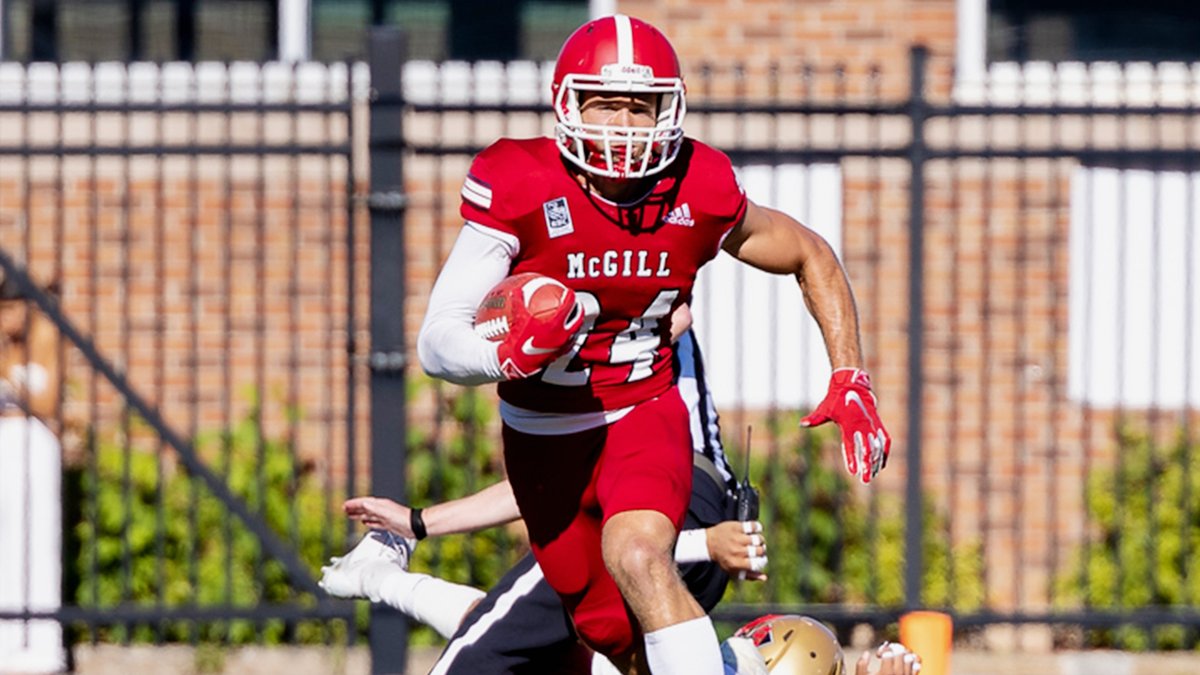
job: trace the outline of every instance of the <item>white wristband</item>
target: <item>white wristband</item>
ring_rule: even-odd
[[[705,529],[691,529],[680,532],[675,547],[675,559],[677,563],[691,563],[711,561],[707,543],[707,534]]]

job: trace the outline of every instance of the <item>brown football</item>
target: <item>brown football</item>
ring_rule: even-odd
[[[555,314],[570,294],[569,290],[555,279],[537,273],[527,272],[509,276],[500,282],[485,296],[476,313],[474,325],[478,334],[492,341],[501,341],[512,331],[519,331],[527,322],[543,320]]]

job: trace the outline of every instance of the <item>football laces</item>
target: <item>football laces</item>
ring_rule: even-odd
[[[489,340],[507,334],[509,330],[509,321],[507,316],[501,315],[480,323],[475,326],[475,331],[479,336]]]

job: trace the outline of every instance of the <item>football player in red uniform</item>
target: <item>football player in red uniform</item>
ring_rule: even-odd
[[[338,597],[364,597],[390,605],[414,619],[430,625],[449,640],[444,653],[430,674],[465,673],[476,675],[541,672],[591,674],[613,672],[578,646],[576,635],[557,593],[547,584],[539,567],[528,554],[485,594],[478,590],[406,570],[410,553],[419,535],[435,536],[478,529],[517,519],[520,515],[509,482],[503,481],[472,495],[416,511],[388,499],[366,497],[351,499],[344,506],[347,514],[372,529],[353,550],[322,568],[321,587]],[[672,335],[681,332],[673,356],[679,391],[689,410],[694,465],[691,501],[674,551],[681,578],[702,608],[709,612],[723,596],[730,577],[761,579],[768,559],[760,523],[732,521],[743,514],[737,503],[738,485],[720,439],[718,414],[710,395],[699,347],[690,329],[690,313],[685,305],[674,313]]]
[[[475,157],[462,190],[465,224],[434,287],[418,343],[420,361],[428,374],[466,385],[499,381],[506,469],[545,579],[565,601],[581,639],[625,668],[644,643],[646,664],[652,673],[720,674],[722,665],[714,627],[678,577],[671,552],[688,503],[692,466],[687,411],[672,383],[669,329],[671,310],[689,301],[697,270],[722,250],[764,271],[795,275],[822,332],[834,372],[828,396],[805,423],[838,422],[849,467],[867,482],[885,463],[890,441],[879,419],[862,359],[854,300],[842,266],[824,239],[789,216],[748,201],[725,154],[683,135],[685,96],[678,60],[668,40],[653,25],[619,14],[594,20],[572,33],[560,52],[552,86],[556,138],[501,139]],[[526,271],[550,276],[572,289],[583,313],[582,327],[572,335],[557,325],[531,321],[496,344],[473,332],[473,315],[487,292],[504,277]]]

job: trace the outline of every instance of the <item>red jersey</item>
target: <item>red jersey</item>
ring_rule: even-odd
[[[697,270],[716,255],[725,235],[743,219],[748,202],[726,155],[698,141],[687,139],[674,163],[664,171],[645,196],[631,204],[616,204],[590,193],[567,169],[552,138],[501,139],[475,157],[463,188],[461,213],[464,219],[517,237],[521,247],[509,273],[536,272],[557,279],[575,291],[585,311],[585,322],[571,349],[535,377],[499,383],[499,396],[514,406],[542,412],[567,413],[613,410],[648,400],[665,392],[672,384],[669,332],[671,311],[690,300]]]

